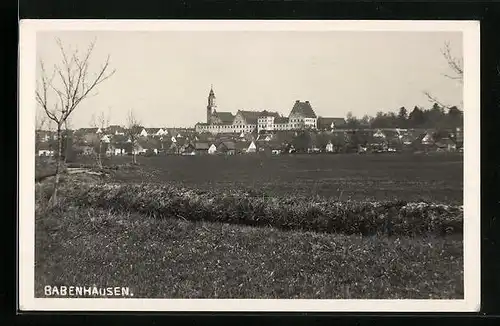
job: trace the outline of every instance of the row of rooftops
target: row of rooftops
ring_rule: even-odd
[[[149,135],[153,135],[158,134],[176,136],[180,135],[184,136],[192,134],[196,131],[191,128],[161,128],[155,127],[151,128],[145,127],[141,127],[137,129],[141,132],[145,131]],[[112,135],[113,134],[124,134],[128,129],[122,126],[114,125],[103,129],[95,127],[87,128],[79,128],[71,131],[75,134],[82,134],[80,135],[89,134],[95,134],[99,133]],[[37,130],[37,133],[42,134],[54,134],[54,131],[42,130]]]
[[[166,149],[174,146],[178,148],[191,145],[199,149],[207,148],[214,143],[216,147],[223,143],[228,144],[230,150],[233,143],[237,147],[245,147],[252,143],[261,146],[269,146],[275,148],[292,143],[295,137],[301,133],[296,131],[279,132],[269,132],[250,137],[243,133],[239,135],[229,134],[215,136],[202,134],[197,136],[180,138],[174,142],[168,137],[162,140],[156,139],[139,139],[138,144],[144,148],[162,148]],[[348,131],[309,132],[313,144],[317,142],[318,137],[323,137],[323,141],[333,141],[340,139],[347,139],[352,135],[356,134],[363,139],[370,142],[377,142],[396,141],[400,143],[420,143],[424,144],[441,143],[458,143],[463,141],[463,135],[452,131],[439,134],[431,130],[378,129],[372,129],[368,130],[361,130],[356,132]],[[123,141],[119,143],[113,142],[111,146],[126,146],[127,142]]]

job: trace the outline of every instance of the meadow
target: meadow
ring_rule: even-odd
[[[332,155],[315,155],[300,154],[296,155],[262,156],[258,155],[240,156],[195,156],[139,157],[138,161],[151,174],[116,176],[121,182],[163,182],[199,189],[247,189],[278,196],[290,194],[306,196],[318,196],[343,200],[347,199],[368,201],[393,200],[420,201],[461,204],[463,200],[463,157],[459,154],[435,154],[431,155],[389,154],[360,155],[356,154]],[[129,162],[131,157],[116,157],[112,159],[116,163]]]
[[[41,297],[44,285],[68,285],[130,286],[136,297],[189,298],[463,298],[463,257],[462,224],[463,165],[462,156],[457,154],[414,155],[382,154],[376,155],[195,156],[138,157],[138,165],[130,165],[131,157],[115,157],[107,161],[106,177],[83,175],[64,175],[61,204],[49,209],[37,204],[36,226],[36,294]],[[50,189],[50,177],[36,186],[38,202],[42,204],[44,196]]]

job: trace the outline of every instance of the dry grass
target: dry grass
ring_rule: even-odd
[[[402,201],[388,202],[366,202],[342,201],[320,198],[305,198],[292,196],[282,197],[269,197],[234,191],[225,193],[202,191],[166,185],[150,184],[114,184],[106,183],[83,185],[77,188],[72,187],[67,190],[65,195],[72,204],[116,210],[124,210],[141,213],[161,218],[176,218],[197,221],[207,221],[260,226],[271,226],[286,230],[302,230],[319,232],[370,235],[402,235],[406,236],[427,235],[461,234],[463,229],[463,212],[461,207],[428,203],[407,203]]]
[[[259,228],[213,222],[193,222],[180,219],[157,219],[141,213],[77,207],[65,205],[39,216],[36,225],[36,296],[43,296],[43,285],[129,286],[135,297],[160,298],[267,298],[396,299],[463,298],[463,267],[462,240],[448,237],[396,237],[364,236],[287,231],[266,227]]]

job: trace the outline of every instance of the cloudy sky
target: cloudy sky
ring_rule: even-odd
[[[95,72],[109,53],[112,68],[116,69],[115,75],[100,86],[96,95],[84,101],[75,111],[71,121],[72,128],[88,127],[92,115],[102,111],[109,115],[111,124],[125,124],[128,111],[132,108],[144,126],[186,127],[206,119],[207,96],[212,83],[217,97],[219,111],[256,110],[268,109],[288,115],[295,100],[309,100],[318,115],[344,118],[349,110],[359,117],[365,114],[374,115],[378,111],[395,111],[402,106],[411,109],[416,105],[427,107],[432,106],[423,92],[430,91],[446,103],[459,105],[462,98],[462,85],[442,75],[450,72],[440,50],[449,41],[455,56],[462,56],[462,34],[458,32],[381,32],[319,31],[300,32],[296,31],[250,32],[192,31],[122,32],[118,31],[94,32],[67,31],[63,32],[37,32],[37,61],[42,59],[49,68],[61,58],[55,39],[60,38],[69,52],[77,48],[82,52],[94,38],[96,42],[91,69]]]

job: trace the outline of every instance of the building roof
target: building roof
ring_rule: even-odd
[[[267,142],[267,146],[272,149],[281,149],[283,148],[285,144],[279,140],[277,139],[271,139],[271,140]]]
[[[124,132],[125,130],[125,128],[119,125],[110,125],[105,129],[107,133]]]
[[[220,112],[218,111],[213,114],[223,123],[221,124],[232,124],[232,123],[234,119],[234,115],[230,112]]]
[[[162,128],[145,128],[146,132],[149,134],[155,134]]]
[[[123,135],[113,135],[112,139],[113,143],[115,143],[126,142],[128,138],[127,136]]]
[[[235,147],[235,142],[229,141],[223,141],[225,142],[221,142],[218,147],[226,148],[228,150],[233,150],[237,147]]]
[[[189,140],[188,139],[183,137],[184,138],[176,138],[176,142],[175,142],[177,146],[183,146],[188,143],[189,143]]]
[[[277,123],[284,124],[289,122],[289,118],[287,117],[275,117],[274,123],[277,124]]]
[[[97,131],[100,129],[96,127],[93,128],[80,128],[76,130],[77,135],[78,134],[82,134],[97,133]]]
[[[238,113],[240,113],[243,118],[244,118],[246,123],[249,124],[257,124],[258,119],[259,117],[268,116],[272,116],[276,118],[281,116],[276,112],[271,112],[266,110],[262,111],[251,111],[239,110]]]
[[[399,139],[400,133],[398,131],[394,130],[384,130],[383,132],[387,139]]]
[[[326,117],[318,117],[317,124],[320,129],[326,128],[330,128],[330,127],[332,124],[333,123],[335,127],[345,126],[346,122],[344,118]]]
[[[195,149],[198,150],[208,150],[210,146],[209,147],[209,143],[205,142],[196,142],[195,145]]]
[[[139,139],[138,141],[138,145],[143,148],[146,149],[152,149],[157,148],[157,149],[161,147],[161,143],[160,142],[153,139],[147,139],[149,140],[143,139]]]
[[[261,111],[259,111],[259,117],[273,117],[277,118],[281,116],[280,115],[278,112],[274,112],[265,110]]]
[[[296,115],[298,115],[305,118],[315,118],[317,117],[309,101],[302,102],[298,100],[297,100],[294,105],[291,111],[289,116]]]
[[[235,149],[242,150],[246,149],[250,146],[251,142],[252,141],[241,141],[234,143]]]
[[[436,142],[436,145],[441,147],[442,146],[453,145],[455,144],[455,140],[454,142],[453,139],[446,137],[445,138],[441,138],[440,140]]]

